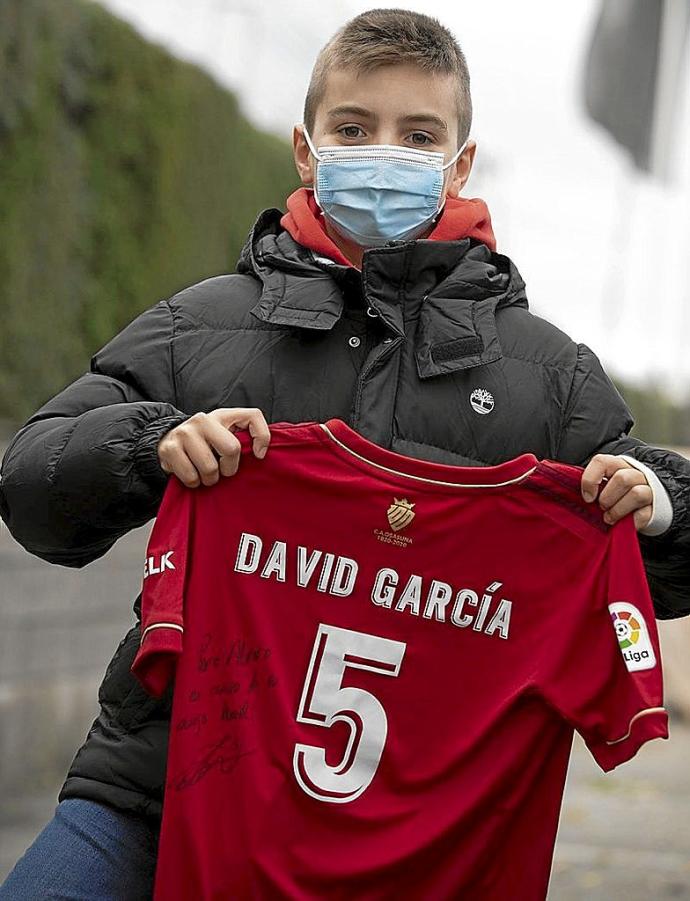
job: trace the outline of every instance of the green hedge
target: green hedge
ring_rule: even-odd
[[[284,210],[286,196],[299,186],[289,143],[253,128],[240,113],[235,97],[201,70],[142,38],[134,29],[89,0],[0,0],[0,419],[18,423],[87,368],[90,355],[137,314],[160,299],[203,278],[233,270],[248,231],[260,210],[273,205]]]
[[[630,434],[652,444],[690,448],[690,398],[674,402],[659,384],[653,381],[634,386],[615,379],[616,386],[625,399],[633,414],[636,422]]]

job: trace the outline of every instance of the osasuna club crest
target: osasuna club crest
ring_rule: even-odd
[[[415,504],[409,502],[405,499],[399,499],[395,498],[394,501],[387,510],[387,515],[388,521],[392,529],[397,532],[410,524],[415,515],[413,508]]]

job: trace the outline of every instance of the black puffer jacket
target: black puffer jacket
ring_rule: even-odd
[[[398,242],[365,252],[362,271],[319,261],[280,227],[281,210],[269,209],[260,214],[245,245],[236,273],[209,278],[161,301],[140,315],[93,356],[89,371],[45,404],[14,437],[2,462],[0,513],[17,541],[43,560],[79,568],[105,554],[121,535],[155,517],[168,477],[158,463],[156,445],[164,433],[195,412],[238,406],[261,408],[268,422],[342,419],[372,441],[408,456],[458,465],[495,465],[525,452],[582,466],[597,452],[629,453],[653,468],[668,490],[675,510],[671,528],[660,537],[639,537],[658,616],[665,619],[690,613],[690,464],[679,456],[628,437],[632,416],[591,350],[529,311],[523,281],[512,261],[475,240]],[[101,710],[72,765],[58,799],[87,796],[155,819],[160,818],[172,688],[159,700],[147,696],[129,670],[141,635],[137,624],[122,640],[99,688]],[[133,605],[139,619],[140,595]]]

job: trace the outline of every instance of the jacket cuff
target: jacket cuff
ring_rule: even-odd
[[[133,455],[135,464],[142,477],[148,481],[160,482],[162,486],[166,483],[170,474],[165,472],[161,467],[157,451],[158,444],[162,437],[170,430],[190,418],[191,414],[180,413],[157,418],[150,422],[143,428],[135,445]]]
[[[648,536],[659,536],[668,530],[673,520],[673,507],[668,493],[665,487],[653,470],[645,464],[630,455],[618,455],[623,459],[644,474],[652,491],[652,517],[645,527],[639,530],[641,534]]]

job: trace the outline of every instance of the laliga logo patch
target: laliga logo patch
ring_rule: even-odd
[[[622,654],[628,670],[632,672],[640,670],[652,669],[656,664],[656,658],[644,618],[636,606],[628,602],[620,601],[608,605],[614,627]]]

